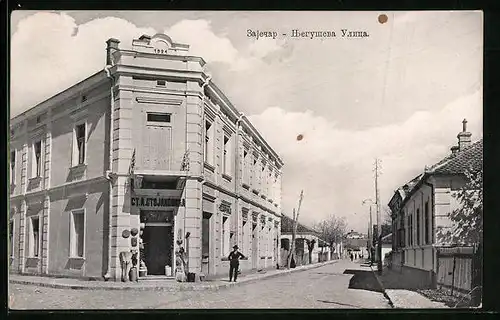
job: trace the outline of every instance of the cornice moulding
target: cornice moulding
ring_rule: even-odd
[[[147,97],[136,97],[136,101],[139,103],[159,104],[163,104],[179,106],[182,105],[183,101],[182,100],[172,99],[153,98]]]

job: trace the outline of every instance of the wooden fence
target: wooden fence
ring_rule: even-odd
[[[477,258],[476,250],[472,247],[443,247],[437,249],[437,285],[442,288],[450,290],[452,295],[466,294],[479,285],[476,274],[477,274],[482,265],[481,261]]]

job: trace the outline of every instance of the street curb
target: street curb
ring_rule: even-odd
[[[387,294],[386,290],[383,285],[378,275],[377,274],[378,270],[374,270],[372,266],[370,266],[371,269],[377,281],[383,292],[384,297],[387,299],[391,308],[395,308],[394,304],[392,300],[388,294]]]
[[[254,282],[265,279],[268,279],[295,272],[299,272],[317,268],[330,264],[338,262],[340,260],[331,260],[329,261],[292,269],[287,269],[282,272],[267,274],[264,273],[257,277],[245,279],[244,278],[237,282],[217,284],[196,285],[184,283],[175,283],[178,285],[165,287],[153,286],[118,286],[114,287],[98,286],[94,286],[87,284],[83,285],[77,284],[64,284],[40,282],[18,279],[9,279],[9,283],[14,284],[29,285],[52,288],[61,289],[88,290],[105,290],[103,291],[122,290],[149,291],[180,292],[183,291],[206,291],[224,289],[241,284]]]

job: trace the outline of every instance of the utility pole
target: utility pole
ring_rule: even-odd
[[[377,230],[377,258],[378,256],[377,262],[378,272],[381,273],[382,271],[382,263],[381,250],[382,246],[381,241],[382,238],[381,233],[381,226],[380,221],[381,223],[380,214],[380,204],[378,184],[378,179],[380,172],[379,173],[380,167],[380,161],[379,159],[375,159],[375,184],[376,204],[376,208]]]
[[[369,202],[369,218],[368,237],[368,248],[369,252],[370,264],[373,264],[374,260],[373,251],[372,253],[373,243],[373,231],[372,212],[372,206],[374,203],[372,199],[367,199],[363,200],[362,205],[364,205]]]
[[[293,211],[293,218],[292,235],[292,239],[290,247],[290,252],[288,256],[287,267],[288,268],[290,268],[292,259],[293,255],[294,257],[295,249],[295,241],[297,229],[297,224],[300,211],[300,209],[303,197],[303,191],[302,189],[299,198],[298,207],[296,212],[294,208]]]

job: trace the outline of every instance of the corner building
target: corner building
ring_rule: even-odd
[[[118,39],[107,40],[106,68],[11,120],[9,253],[11,272],[120,280],[121,270],[119,255],[138,246],[123,234],[135,228],[144,232],[140,235],[144,247],[140,253],[150,275],[167,275],[169,266],[174,269],[178,239],[187,252],[189,271],[197,274],[214,275],[227,273],[229,266],[227,256],[235,243],[248,259],[241,262],[240,268],[244,270],[276,267],[279,259],[282,160],[260,135],[245,116],[236,109],[205,72],[203,58],[188,55],[189,46],[175,43],[166,35],[158,34],[152,37],[145,36],[135,39],[129,49],[120,48]]]

